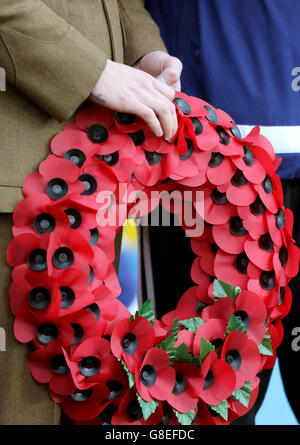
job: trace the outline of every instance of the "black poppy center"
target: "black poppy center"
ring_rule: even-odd
[[[90,357],[86,357],[81,360],[78,366],[81,374],[87,377],[95,376],[99,372],[101,367],[101,363],[99,359],[98,358],[93,356],[88,356]]]
[[[275,277],[274,270],[270,271],[262,271],[261,275],[260,276],[260,284],[262,288],[268,291],[274,288],[275,286]]]
[[[197,300],[196,306],[196,310],[199,315],[201,315],[202,312],[205,307],[209,306],[209,303],[205,303],[205,302],[199,300],[198,302]]]
[[[49,292],[46,288],[41,287],[37,287],[33,289],[32,289],[29,295],[29,303],[32,308],[38,310],[42,310],[48,307],[51,301],[51,296]]]
[[[225,356],[225,360],[235,371],[239,369],[241,364],[242,359],[240,354],[238,350],[233,349],[233,350],[228,351]]]
[[[186,138],[185,140],[187,145],[187,149],[185,153],[185,154],[179,156],[180,161],[181,160],[185,160],[189,159],[192,155],[194,150],[194,146],[192,141],[190,139]]]
[[[115,112],[115,117],[119,124],[124,125],[129,125],[135,122],[136,118],[137,117],[133,114],[119,112]]]
[[[202,134],[203,130],[203,126],[201,122],[198,118],[194,117],[191,118],[191,119],[193,126],[196,137],[197,136],[201,134]]]
[[[119,152],[117,151],[112,153],[104,155],[98,155],[98,159],[101,161],[103,161],[108,165],[111,167],[115,166],[118,163],[119,159]]]
[[[112,400],[119,397],[122,393],[123,391],[123,386],[121,382],[114,380],[107,382],[106,385],[108,388],[110,392],[108,399],[108,400]]]
[[[59,332],[56,326],[51,323],[42,323],[37,329],[37,331],[36,336],[39,341],[44,344],[48,344],[50,341],[55,340],[58,338]]]
[[[267,251],[269,252],[273,250],[273,242],[271,238],[269,233],[265,233],[267,234],[262,235],[259,240],[259,245],[262,250]]]
[[[128,333],[123,337],[122,342],[121,341],[123,351],[128,355],[131,355],[135,353],[138,347],[138,340],[137,336],[133,333]]]
[[[257,216],[262,215],[265,213],[266,209],[265,205],[264,205],[259,196],[258,195],[256,199],[250,206],[250,210],[253,215]]]
[[[176,372],[176,378],[174,386],[172,392],[175,395],[179,395],[185,390],[186,386],[186,381],[184,375],[183,375],[180,373]]]
[[[63,354],[59,354],[55,356],[51,359],[50,366],[52,372],[58,375],[64,375],[68,373],[69,371],[65,358]]]
[[[217,125],[216,130],[220,137],[219,142],[224,145],[228,145],[230,141],[230,137],[226,131],[225,131],[223,127]]]
[[[271,194],[273,190],[273,187],[271,179],[267,174],[266,176],[262,183],[262,186],[264,190],[267,194]]]
[[[153,386],[155,383],[157,376],[155,368],[151,365],[146,365],[141,369],[139,377],[141,382],[145,385],[143,386],[149,387]]]
[[[239,321],[241,321],[244,327],[245,328],[247,329],[250,323],[250,318],[246,311],[241,310],[234,313],[234,314]]]
[[[244,228],[243,223],[240,217],[236,216],[232,218],[231,217],[229,225],[231,234],[234,236],[244,236],[246,233],[247,235],[247,230]]]
[[[280,290],[277,304],[278,304],[279,307],[283,302],[285,295],[285,287],[280,287]]]
[[[73,330],[73,337],[72,344],[74,345],[80,343],[82,340],[84,335],[84,331],[82,326],[76,323],[72,323],[71,325]]]
[[[73,209],[69,208],[71,209],[67,209],[64,211],[67,215],[69,219],[70,225],[72,229],[77,229],[81,226],[82,222],[82,217],[79,211],[75,209]]]
[[[60,286],[61,298],[61,308],[64,309],[69,308],[74,303],[75,299],[75,295],[74,290],[67,286],[62,286],[61,288]]]
[[[145,150],[145,156],[148,163],[151,166],[157,165],[161,160],[162,158],[162,154],[155,152],[150,152]]]
[[[172,101],[174,101],[178,108],[186,115],[190,114],[191,112],[191,107],[189,103],[185,100],[181,98],[177,97]]]
[[[211,197],[213,202],[218,205],[224,205],[228,203],[228,200],[226,196],[226,193],[223,193],[219,192],[217,188],[216,188],[212,190],[212,192]]]
[[[205,390],[210,388],[213,384],[215,380],[215,377],[213,371],[210,369],[207,374],[204,380],[204,384],[203,389]]]
[[[218,118],[216,113],[213,109],[213,108],[208,105],[205,105],[204,107],[209,113],[209,115],[204,117],[210,122],[213,123],[218,123]]]
[[[238,254],[235,260],[235,265],[239,273],[243,274],[247,274],[247,268],[249,263],[249,259],[248,258],[244,252]]]
[[[97,244],[97,243],[99,239],[99,232],[97,228],[92,228],[94,229],[90,229],[90,235],[89,244],[93,246],[93,245]]]
[[[171,413],[169,408],[167,407],[169,406],[164,405],[163,408],[163,415],[161,420],[160,425],[168,425],[171,419]]]
[[[248,182],[243,173],[240,169],[237,169],[234,175],[231,180],[232,185],[233,185],[236,187],[241,187],[245,185]]]
[[[102,125],[98,124],[93,124],[88,128],[87,133],[88,137],[92,142],[97,143],[101,143],[105,142],[108,138],[109,135],[108,132],[107,128]]]
[[[63,247],[58,249],[54,252],[52,260],[55,267],[62,270],[71,267],[73,264],[75,259],[72,250],[67,247]]]
[[[243,159],[245,164],[248,166],[252,166],[254,163],[254,157],[252,152],[248,146],[244,145],[243,147],[244,151],[244,155]]]
[[[236,125],[234,121],[231,121],[232,124],[235,125],[234,127],[230,128],[230,132],[231,132],[233,136],[239,139],[242,137],[241,133],[239,129]]]
[[[96,320],[98,320],[100,315],[100,310],[99,306],[95,303],[92,303],[92,304],[84,308],[90,311],[94,316]]]
[[[284,214],[282,210],[283,209],[279,209],[277,213],[275,215],[275,222],[278,229],[283,229],[285,224],[285,219]]]
[[[51,215],[46,213],[41,213],[35,217],[33,224],[35,231],[39,234],[43,234],[49,232],[53,232],[56,226],[55,218]]]
[[[283,267],[286,266],[286,265],[288,261],[288,249],[283,245],[280,250],[279,253],[279,257],[281,264]]]
[[[84,153],[80,150],[75,148],[69,150],[65,153],[64,158],[69,160],[79,167],[82,167],[86,159],[86,157]]]
[[[28,257],[28,263],[30,268],[35,271],[42,271],[46,269],[47,267],[47,252],[43,249],[36,249],[31,252],[30,253]]]
[[[78,179],[83,183],[84,187],[84,189],[81,195],[92,195],[97,189],[97,183],[96,179],[92,176],[88,174],[82,174]]]
[[[62,198],[67,194],[68,190],[68,186],[66,182],[63,179],[59,178],[53,178],[47,183],[46,188],[46,192],[49,197],[54,200],[57,200]]]
[[[129,135],[136,146],[139,146],[143,144],[145,140],[145,135],[143,131],[141,130],[139,130],[139,131],[127,134]]]
[[[210,161],[208,163],[209,167],[214,168],[218,167],[223,161],[224,157],[221,153],[217,152],[213,152],[211,155]]]
[[[92,388],[87,388],[89,389],[81,390],[78,389],[74,394],[70,395],[73,401],[78,402],[84,402],[90,398],[92,394]]]
[[[95,273],[93,268],[90,264],[89,267],[90,270],[89,275],[89,285],[92,285],[90,284],[94,281],[95,275]]]
[[[142,419],[143,417],[142,409],[141,408],[139,402],[135,399],[129,403],[127,407],[127,411],[129,418],[133,421],[138,421]]]

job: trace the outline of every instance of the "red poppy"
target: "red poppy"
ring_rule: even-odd
[[[19,203],[14,212],[13,217],[14,224],[13,231],[14,236],[25,233],[32,233],[40,235],[48,233],[67,230],[69,226],[69,220],[66,214],[59,209],[53,206],[53,201],[45,194],[39,194],[37,195],[32,195],[27,197]]]
[[[229,283],[235,286],[238,286],[242,289],[246,289],[249,278],[251,271],[252,264],[246,254],[243,252],[234,255],[223,251],[222,249],[218,249],[214,261],[214,269],[216,278]]]
[[[98,384],[90,388],[83,390],[78,389],[72,394],[65,398],[62,402],[62,408],[65,413],[72,419],[78,421],[85,421],[94,419],[108,404],[109,390],[107,386],[102,383],[98,383]]]
[[[227,362],[231,366],[235,373],[236,377],[236,382],[235,389],[241,388],[244,384],[244,383],[254,379],[258,372],[260,363],[260,354],[256,342],[247,338],[247,337],[243,332],[234,330],[229,333],[225,340],[221,354],[221,359]]]
[[[264,303],[260,297],[254,293],[244,290],[237,297],[235,301],[231,298],[221,298],[212,305],[206,308],[203,312],[202,318],[205,320],[215,319],[215,318],[227,321],[233,313],[243,324],[247,330],[247,334],[249,338],[255,341],[258,346],[265,336],[266,330],[264,322],[266,320],[267,314],[266,308]]]
[[[197,412],[196,417],[192,425],[228,425],[234,421],[235,419],[239,417],[234,411],[229,408],[228,411],[228,420],[226,420],[218,414],[215,410],[205,403],[200,399],[197,408]]]
[[[109,341],[103,338],[95,337],[91,337],[83,341],[81,341],[79,345],[73,348],[73,350],[69,356],[65,351],[65,358],[76,386],[78,389],[83,390],[87,389],[98,383],[107,381],[114,366],[115,359],[111,352]]]
[[[142,410],[136,397],[136,393],[133,389],[128,389],[124,395],[119,405],[118,410],[112,417],[111,422],[112,425],[158,425],[163,417],[163,412],[162,405],[159,403],[154,413],[146,420],[144,419],[143,415]]]
[[[121,320],[115,327],[111,336],[111,349],[113,354],[118,358],[123,358],[130,372],[134,372],[135,367],[137,362],[142,361],[145,352],[149,350],[153,346],[155,337],[154,328],[148,320],[139,316],[131,322],[127,319]]]
[[[48,383],[50,390],[60,395],[68,395],[76,391],[76,388],[71,375],[70,370],[64,356],[62,346],[60,342],[55,340],[41,347],[32,352],[29,357],[29,365],[30,371],[34,379],[41,383]]]
[[[228,398],[232,393],[236,386],[236,378],[235,373],[230,365],[223,360],[219,360],[215,351],[211,351],[202,363],[200,391],[200,398],[209,405],[218,405],[223,400]]]
[[[176,309],[175,313],[178,319],[182,320],[195,317],[201,317],[203,309],[214,302],[207,296],[207,287],[198,285],[200,286],[194,286],[190,288],[183,294],[178,303]]]
[[[282,207],[283,203],[283,194],[281,182],[279,177],[275,172],[274,174],[266,175],[262,183],[254,185],[255,190],[258,192],[260,198],[268,210],[273,213],[277,213],[279,207]]]
[[[174,409],[182,413],[188,412],[194,408],[198,401],[199,395],[199,388],[201,384],[201,378],[200,369],[194,366],[184,363],[175,362],[172,366],[176,373],[176,377],[175,384],[173,388],[172,393],[168,396],[167,401]]]
[[[256,401],[258,395],[260,379],[256,376],[253,381],[251,383],[251,393],[248,405],[247,407],[238,400],[237,400],[232,396],[230,400],[229,398],[229,403],[230,407],[239,417],[244,415],[248,412],[250,411]]]
[[[204,190],[204,208],[201,202],[200,204],[194,203],[195,208],[199,214],[207,223],[217,225],[226,223],[230,217],[236,216],[236,209],[228,200],[225,192],[223,193],[219,192],[218,188],[213,186],[208,183]]]
[[[236,168],[232,161],[230,156],[225,156],[219,152],[215,149],[211,153],[210,152],[211,156],[208,163],[208,168],[206,174],[207,174],[207,178],[211,184],[216,185],[221,185],[226,183],[231,180],[235,173]]]
[[[25,197],[28,196],[46,193],[51,200],[56,203],[60,202],[75,195],[79,195],[84,189],[83,183],[77,180],[80,174],[80,169],[72,162],[66,159],[57,158],[56,156],[51,155],[39,165],[39,173],[32,173],[26,177],[23,186],[23,193]]]
[[[168,354],[163,350],[159,348],[151,348],[146,353],[143,359],[142,363],[138,362],[135,367],[135,380],[137,391],[144,401],[149,402],[154,399],[161,400],[167,400],[173,390],[175,383],[175,370],[170,365],[170,359]]]
[[[98,105],[97,106],[93,105],[92,107],[89,107],[78,112],[75,117],[75,122],[77,127],[82,130],[88,132],[91,139],[93,143],[101,143],[105,137],[108,137],[107,133],[113,124],[114,116],[113,112],[109,109]],[[98,142],[94,142],[95,139]]]
[[[238,254],[244,251],[244,244],[249,238],[248,232],[243,225],[242,219],[238,216],[233,216],[227,223],[213,226],[212,231],[213,237],[217,245],[224,251],[231,254]]]
[[[226,321],[216,317],[212,317],[209,319],[198,328],[194,338],[193,345],[193,352],[194,356],[199,356],[201,347],[200,346],[201,342],[199,341],[203,338],[211,343],[212,343],[218,351],[223,344],[226,330],[227,323]]]
[[[218,191],[221,193],[226,193],[226,197],[230,203],[236,206],[246,206],[252,204],[255,200],[257,196],[257,191],[255,190],[255,186],[246,179],[242,171],[237,168],[230,181],[218,186]]]
[[[257,240],[264,234],[268,232],[267,219],[269,213],[259,197],[259,195],[254,202],[249,206],[237,207],[237,211],[239,216],[243,221],[243,225],[248,232],[252,239]]]
[[[97,144],[94,144],[88,137],[86,132],[82,131],[78,129],[73,129],[65,130],[59,133],[52,139],[51,143],[51,147],[52,153],[59,157],[67,159],[72,161],[76,165],[81,168],[85,161],[91,157],[96,152],[97,148]]]

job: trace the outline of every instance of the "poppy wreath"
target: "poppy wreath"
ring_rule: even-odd
[[[256,126],[244,139],[231,116],[202,100],[177,92],[174,100],[178,121],[178,130],[171,144],[154,135],[142,120],[134,115],[116,112],[90,104],[78,112],[74,121],[52,139],[50,155],[39,165],[39,170],[26,178],[23,188],[24,200],[16,207],[13,218],[13,238],[7,250],[7,262],[13,269],[9,294],[11,310],[15,317],[13,334],[20,343],[31,343],[33,349],[29,356],[29,367],[34,379],[48,385],[50,396],[76,424],[148,424],[152,425],[227,424],[246,413],[254,404],[259,390],[259,372],[274,365],[277,348],[283,337],[282,319],[290,311],[292,296],[287,282],[298,273],[299,251],[292,238],[293,213],[284,207],[281,183],[276,171],[280,163],[270,143]],[[118,299],[121,290],[114,265],[114,239],[128,216],[143,217],[164,201],[150,198],[153,191],[168,192],[179,191],[186,199],[174,201],[170,209],[178,218],[191,240],[191,249],[196,256],[190,272],[194,285],[183,294],[175,308],[157,321],[149,299],[133,316]],[[202,224],[202,230],[191,235],[191,228],[184,218],[188,208]],[[199,191],[203,199],[197,198]]]

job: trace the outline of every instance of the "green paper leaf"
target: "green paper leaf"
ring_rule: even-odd
[[[194,356],[190,353],[188,348],[186,344],[182,343],[177,347],[175,349],[175,354],[174,361],[177,362],[183,362],[201,368],[201,358],[199,357]]]
[[[251,381],[247,382],[246,381],[242,388],[236,389],[237,390],[233,391],[232,396],[233,398],[241,403],[246,407],[248,407],[250,399],[250,397],[252,392]]]
[[[192,409],[192,410],[186,413],[181,413],[174,409],[173,410],[178,420],[178,422],[182,425],[191,425],[194,420],[195,416],[195,408]]]
[[[169,336],[158,345],[155,345],[158,347],[163,350],[167,352],[168,356],[169,354],[171,365],[174,360],[176,355],[176,349],[174,346],[177,340],[177,334],[172,334]]]
[[[178,335],[179,331],[178,321],[177,317],[176,317],[171,328],[168,332],[168,333]]]
[[[128,377],[129,387],[130,388],[132,388],[135,384],[135,375],[129,371],[127,366],[124,360],[122,359],[118,359],[122,364],[124,369],[126,372]]]
[[[142,410],[143,416],[145,420],[146,420],[155,412],[158,405],[158,402],[155,400],[153,400],[149,402],[144,401],[140,396],[141,395],[137,394],[137,399]]]
[[[180,320],[178,323],[184,327],[184,329],[186,329],[192,332],[196,333],[198,329],[204,322],[201,318],[197,317],[193,317],[195,318],[191,318],[184,320]]]
[[[217,413],[225,420],[227,421],[228,419],[228,405],[227,400],[222,400],[218,405],[214,406],[210,405],[210,408]]]
[[[265,337],[259,346],[259,350],[262,355],[273,356],[272,342],[271,339],[270,335],[268,331],[266,331]]]
[[[240,287],[235,287],[229,283],[216,279],[214,280],[213,289],[213,294],[217,299],[220,298],[224,298],[228,297],[233,299],[235,301],[237,296],[241,291]]]
[[[203,362],[206,357],[211,351],[215,351],[215,346],[204,338],[201,338],[200,341],[200,352],[201,362]]]
[[[145,318],[149,321],[150,321],[153,326],[154,322],[154,313],[152,305],[152,301],[149,299],[147,300],[146,300],[144,304],[136,311],[134,316],[132,315],[130,316],[129,321],[131,322],[136,318],[139,316],[141,316]]]
[[[228,324],[226,328],[226,335],[230,333],[231,331],[236,330],[240,331],[246,334],[247,334],[247,330],[244,326],[242,322],[238,317],[233,314],[232,313],[229,319]]]

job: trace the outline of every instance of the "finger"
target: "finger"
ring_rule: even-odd
[[[180,76],[176,70],[172,68],[167,68],[159,75],[157,79],[162,80],[168,85],[170,86],[177,82],[179,80]]]
[[[155,89],[169,100],[172,101],[174,98],[175,94],[174,89],[167,85],[166,80],[163,78],[160,79],[159,77],[153,81],[153,85]]]
[[[181,75],[183,67],[182,62],[176,57],[169,57],[164,67],[166,69],[172,69],[176,74],[177,72],[177,79],[179,79]]]
[[[140,117],[140,118],[144,120],[151,130],[157,137],[162,137],[163,135],[163,130],[160,122],[153,109],[141,103],[137,103],[136,105],[131,107],[131,113],[136,115]]]
[[[177,125],[178,125],[177,121],[176,110],[174,104],[170,101],[165,99],[161,100],[154,96],[149,96],[147,105],[154,111],[158,118],[162,127],[165,140],[171,141],[175,134],[177,130]]]

